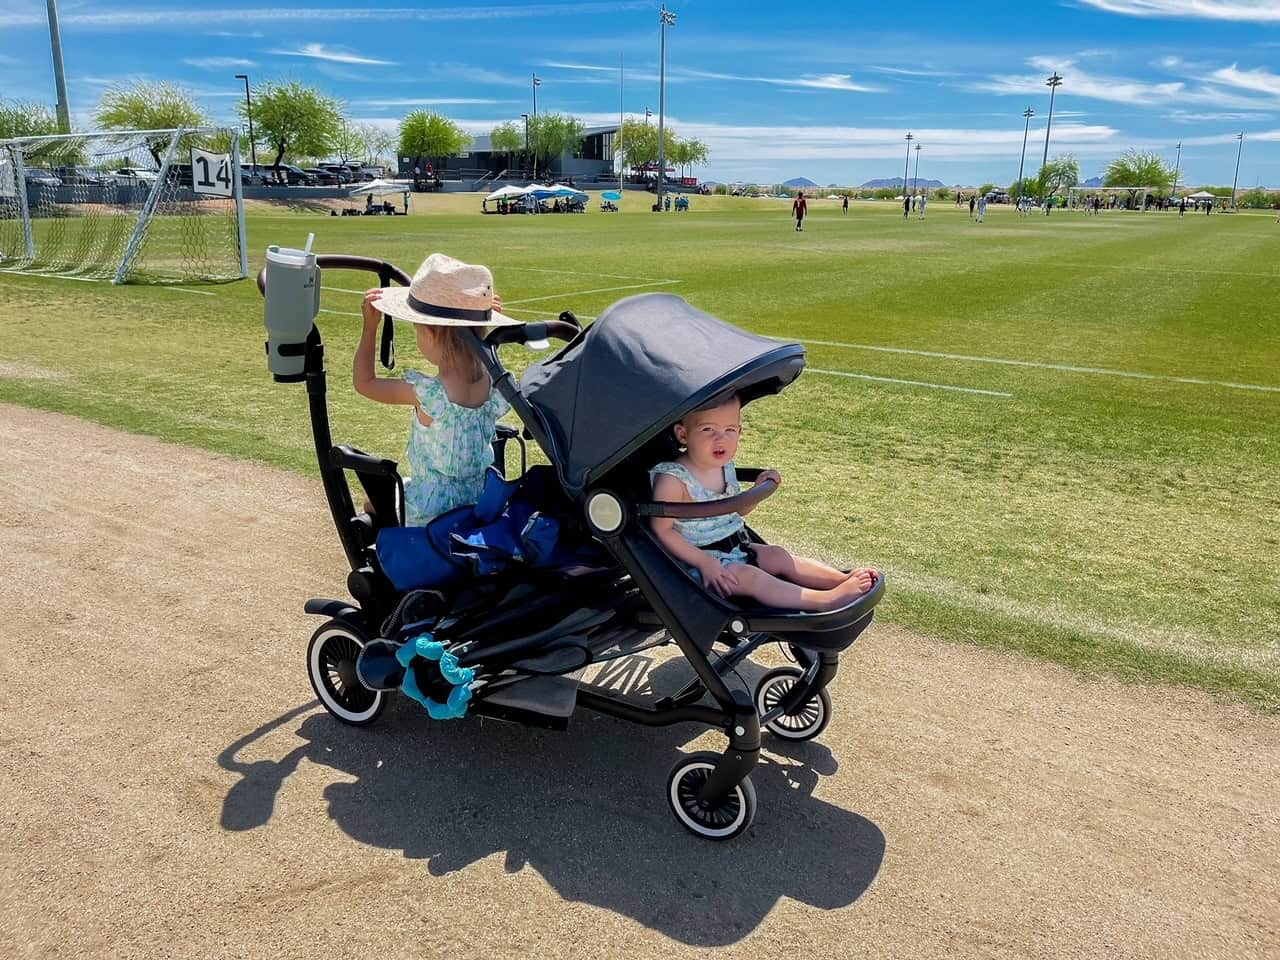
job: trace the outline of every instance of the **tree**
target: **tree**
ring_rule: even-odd
[[[1068,154],[1051,160],[1041,168],[1038,178],[1039,195],[1049,196],[1078,185],[1080,181],[1080,165],[1073,155]]]
[[[524,137],[523,132],[513,121],[507,121],[493,128],[490,135],[490,144],[493,152],[499,152],[506,155],[506,164],[510,165],[512,154],[521,151],[524,145]]]
[[[978,189],[978,196],[983,196],[995,189],[995,185],[991,183],[983,183]]]
[[[340,163],[345,165],[349,160],[361,158],[367,153],[367,145],[361,126],[352,124],[344,117],[340,117],[338,131],[332,142],[330,152]]]
[[[280,180],[280,164],[286,155],[328,156],[340,134],[341,114],[338,101],[296,81],[286,84],[268,82],[259,86],[253,93],[254,132],[257,143],[277,152],[271,166]],[[247,116],[245,104],[238,107],[241,116]]]
[[[667,153],[666,158],[677,164],[682,169],[682,175],[688,176],[688,167],[701,163],[705,163],[709,156],[709,150],[705,143],[694,138],[683,140],[675,138],[672,147]]]
[[[412,157],[416,171],[421,165],[421,161],[425,159],[438,167],[441,159],[462,152],[471,142],[472,138],[454,123],[442,115],[429,110],[417,110],[407,115],[400,123],[399,153],[402,157]]]
[[[96,122],[105,129],[122,130],[149,130],[201,126],[207,124],[207,118],[196,105],[192,94],[181,86],[168,82],[152,83],[141,79],[112,85],[101,96],[95,115]],[[148,138],[147,145],[157,167],[161,164],[160,151],[168,145],[169,137]]]
[[[395,135],[384,127],[370,123],[357,125],[358,134],[363,145],[363,152],[362,159],[368,163],[385,165],[387,159],[397,146],[397,139]]]
[[[1122,187],[1133,188],[1130,192],[1130,207],[1136,202],[1137,188],[1150,188],[1154,192],[1166,192],[1171,188],[1173,176],[1171,171],[1160,156],[1153,152],[1130,151],[1109,163],[1104,176],[1104,184],[1109,187]]]
[[[542,161],[541,165],[545,170],[553,158],[557,158],[566,152],[574,153],[580,148],[585,128],[581,121],[574,117],[556,113],[547,113],[531,118],[529,122],[529,134],[530,150],[534,157]]]
[[[59,131],[56,116],[53,109],[43,104],[16,100],[6,101],[0,98],[0,139],[35,136],[57,135]]]
[[[623,124],[622,133],[616,147],[621,153],[625,165],[634,169],[650,167],[656,165],[658,154],[658,132],[656,126],[647,124],[640,120],[626,119]],[[676,138],[673,129],[667,126],[664,130],[665,150],[665,159],[671,160],[675,150]]]

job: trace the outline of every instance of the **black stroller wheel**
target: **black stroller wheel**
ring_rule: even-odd
[[[326,710],[339,721],[354,726],[363,726],[373,723],[384,709],[387,699],[383,692],[370,690],[358,681],[356,662],[366,639],[357,629],[347,622],[335,619],[324,624],[312,636],[307,653],[308,675],[315,693]]]
[[[765,728],[778,737],[793,741],[807,741],[820,735],[831,719],[832,704],[829,692],[825,688],[789,713],[781,713],[764,724]],[[766,673],[757,686],[754,699],[757,710],[762,718],[777,708],[785,696],[803,676],[803,671],[796,667],[780,667]]]
[[[720,758],[719,754],[704,750],[682,758],[673,768],[668,779],[667,790],[668,800],[675,817],[686,829],[703,838],[720,841],[732,839],[747,829],[753,822],[757,805],[756,794],[749,777],[742,780],[714,807],[704,807],[697,799],[699,791],[709,778]]]

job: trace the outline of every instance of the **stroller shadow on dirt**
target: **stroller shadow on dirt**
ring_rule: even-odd
[[[885,836],[872,821],[812,796],[820,776],[836,772],[831,752],[819,743],[789,744],[769,737],[752,776],[762,811],[751,829],[735,842],[717,844],[688,835],[672,818],[661,792],[667,772],[691,737],[689,725],[640,730],[608,717],[579,712],[567,733],[552,733],[475,718],[437,724],[404,698],[396,698],[376,728],[346,728],[308,703],[282,714],[228,746],[218,758],[219,766],[242,777],[225,796],[220,826],[231,832],[267,826],[283,783],[303,759],[335,769],[356,782],[333,782],[324,791],[332,820],[353,839],[424,861],[431,876],[445,876],[504,850],[508,872],[530,865],[564,898],[612,910],[686,944],[719,947],[751,934],[783,896],[820,909],[847,908],[863,894],[877,874],[885,852]],[[635,656],[612,662],[593,682],[644,700],[656,688],[673,688],[689,674],[680,662]],[[305,742],[274,760],[241,760],[237,754],[270,755],[271,735],[302,718],[294,733]]]

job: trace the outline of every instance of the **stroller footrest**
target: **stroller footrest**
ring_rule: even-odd
[[[475,712],[495,717],[540,725],[550,725],[562,730],[576,707],[579,680],[572,676],[534,676],[497,689],[475,705]],[[547,720],[560,722],[548,724]]]

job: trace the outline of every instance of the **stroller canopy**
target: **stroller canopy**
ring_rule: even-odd
[[[804,347],[751,334],[698,310],[678,296],[656,293],[634,296],[615,303],[558,354],[525,370],[521,390],[543,419],[555,449],[549,452],[569,490],[579,492],[680,418],[726,390],[735,389],[744,404],[763,395],[777,393],[797,378],[804,367]]]

